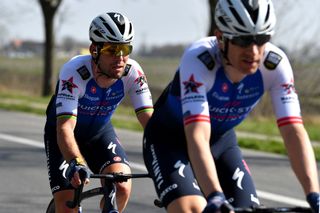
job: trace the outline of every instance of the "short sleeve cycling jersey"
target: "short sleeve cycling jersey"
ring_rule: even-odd
[[[91,63],[91,55],[86,55],[84,56],[76,56],[64,65],[60,71],[59,80],[56,91],[55,98],[48,107],[47,111],[48,117],[48,121],[51,125],[55,126],[56,117],[74,117],[77,121],[75,132],[75,134],[81,135],[81,133],[85,133],[87,135],[95,135],[110,119],[116,108],[123,99],[126,93],[129,95],[134,108],[137,114],[146,110],[152,110],[153,107],[151,94],[147,83],[145,75],[141,67],[136,61],[129,59],[125,68],[125,73],[123,77],[107,88],[100,88],[93,77]]]
[[[221,134],[238,125],[252,110],[261,98],[265,91],[269,91],[271,96],[273,106],[279,127],[291,123],[301,123],[302,121],[299,102],[297,94],[294,88],[293,72],[288,59],[282,51],[271,43],[266,44],[264,56],[257,71],[253,74],[247,76],[239,82],[234,83],[229,80],[224,71],[216,37],[207,37],[196,42],[189,47],[185,52],[181,60],[179,68],[169,88],[169,92],[166,100],[162,106],[165,109],[174,109],[175,113],[170,112],[173,110],[161,110],[171,115],[173,120],[182,122],[186,125],[195,122],[207,122],[211,123],[212,131]]]

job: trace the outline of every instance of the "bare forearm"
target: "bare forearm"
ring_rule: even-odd
[[[74,120],[68,119],[70,120],[58,120],[57,123],[57,139],[59,148],[65,160],[68,162],[72,159],[76,158],[77,157],[82,157],[78,146],[74,136],[74,130],[76,122]]]
[[[193,146],[189,146],[188,149],[193,151],[189,151],[189,155],[192,166],[194,172],[201,189],[205,195],[206,196],[207,196],[214,191],[222,191],[222,189],[219,182],[214,161],[209,148],[207,149],[199,149],[199,147]]]
[[[200,122],[201,123],[191,124],[185,127],[187,142],[188,153],[192,166],[194,172],[199,185],[201,189],[206,196],[215,191],[222,191],[222,189],[219,182],[215,164],[213,157],[211,153],[209,142],[211,132],[209,124]]]
[[[58,142],[59,148],[64,158],[67,162],[76,157],[80,157],[81,155],[80,151],[74,138],[73,132],[69,133],[71,132],[67,133],[68,132],[61,130],[63,131],[59,131],[57,136],[58,138]]]
[[[318,175],[316,163],[313,150],[307,133],[303,127],[297,129],[297,131],[290,131],[291,133],[287,135],[286,131],[282,131],[289,158],[293,169],[299,181],[303,187],[305,194],[312,192],[319,192],[319,188]]]

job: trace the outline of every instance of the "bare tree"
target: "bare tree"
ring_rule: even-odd
[[[208,36],[213,36],[214,34],[214,32],[217,27],[214,20],[215,11],[215,7],[218,0],[209,0],[210,14],[210,27],[208,32]]]
[[[38,0],[39,3],[42,9],[44,19],[45,35],[45,44],[44,65],[44,69],[43,84],[42,95],[45,96],[52,94],[54,86],[53,85],[53,74],[54,48],[55,44],[54,33],[54,17],[62,1],[63,0]]]

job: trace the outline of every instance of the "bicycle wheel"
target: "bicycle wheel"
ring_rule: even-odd
[[[81,201],[82,210],[84,213],[87,212],[93,213],[94,212],[100,212],[99,205],[101,199],[103,195],[103,188],[101,187],[97,187],[99,188],[94,188],[81,193],[80,199]],[[49,204],[47,208],[46,213],[55,213],[54,199],[52,199]],[[93,199],[88,199],[91,198]]]

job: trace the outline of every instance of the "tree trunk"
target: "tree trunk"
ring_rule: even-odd
[[[45,96],[51,95],[53,92],[54,86],[53,77],[53,73],[54,51],[55,46],[54,31],[54,17],[58,8],[62,1],[63,0],[38,0],[39,3],[42,9],[44,19],[45,37],[44,63],[44,69],[42,95]]]
[[[55,58],[54,55],[54,49],[55,43],[54,41],[53,26],[54,23],[53,18],[46,18],[45,25],[45,37],[46,37],[45,41],[44,62],[44,69],[43,82],[42,95],[45,96],[52,94],[53,90],[53,62]]]
[[[210,14],[210,27],[208,32],[208,36],[214,36],[214,32],[217,27],[214,20],[215,12],[215,7],[218,0],[209,0]]]

